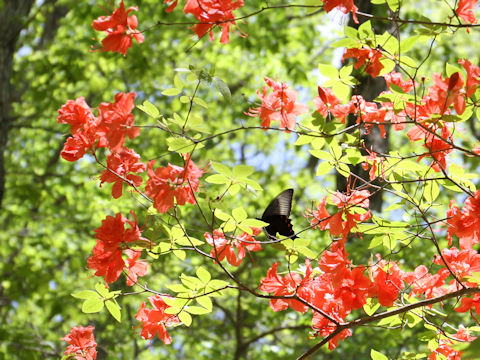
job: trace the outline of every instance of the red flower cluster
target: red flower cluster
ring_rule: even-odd
[[[138,226],[135,213],[132,211],[135,221],[130,221],[118,212],[115,217],[107,216],[102,222],[102,226],[96,229],[95,228],[97,243],[92,250],[93,255],[87,260],[87,264],[91,269],[96,271],[95,275],[104,277],[107,284],[116,281],[126,266],[124,259],[122,257],[124,251],[135,245],[136,241],[149,241],[141,236],[141,231]],[[136,256],[128,251],[129,258],[128,263],[129,275],[128,282],[131,284],[136,281],[137,275],[143,276],[146,272],[143,265],[138,264],[137,260],[139,256]],[[127,223],[131,228],[124,229]]]
[[[259,116],[262,121],[261,126],[265,128],[269,128],[272,121],[280,121],[280,128],[288,130],[294,130],[296,123],[295,117],[308,111],[308,107],[304,104],[296,103],[297,97],[297,93],[293,90],[289,89],[287,84],[277,82],[267,77],[264,78],[267,85],[263,89],[262,94],[257,89],[257,94],[262,101],[262,105],[259,107],[249,109],[245,114],[249,116],[255,117]],[[267,95],[270,87],[273,91]]]
[[[72,136],[68,138],[61,155],[66,161],[75,161],[83,157],[85,153],[89,150],[95,151],[96,148],[107,147],[113,152],[118,151],[122,148],[125,140],[127,136],[132,139],[139,135],[140,130],[134,126],[134,117],[131,112],[134,107],[134,103],[135,93],[116,93],[114,103],[101,103],[99,107],[99,116],[95,117],[91,109],[82,97],[75,100],[69,100],[58,110],[59,114],[57,118],[57,122],[71,125],[71,132]]]
[[[388,262],[377,256],[379,262],[371,267],[372,280],[367,275],[366,269],[362,266],[352,267],[344,247],[336,246],[336,250],[324,251],[318,263],[321,273],[314,276],[310,260],[306,260],[305,275],[290,271],[284,276],[279,275],[277,271],[279,264],[274,262],[261,283],[260,290],[269,293],[278,298],[270,299],[270,306],[273,311],[282,311],[289,307],[296,311],[304,313],[313,308],[312,326],[316,335],[327,336],[335,330],[336,326],[333,320],[342,323],[348,314],[355,310],[362,308],[366,303],[368,298],[377,297],[380,304],[384,306],[391,306],[398,296],[399,292],[404,286],[403,278],[404,274],[395,262]],[[351,330],[345,330],[329,341],[329,349],[335,348],[340,340],[352,334]]]
[[[68,342],[70,344],[63,354],[73,356],[77,360],[92,360],[96,359],[97,355],[96,348],[97,344],[95,340],[93,332],[95,328],[92,326],[85,327],[80,326],[76,327],[72,327],[70,333],[65,336],[61,340]]]
[[[112,197],[116,199],[122,195],[123,189],[124,179],[129,180],[133,185],[138,186],[142,183],[142,178],[137,175],[129,174],[130,172],[137,173],[144,172],[146,169],[146,165],[140,161],[140,156],[133,149],[123,148],[120,151],[109,154],[107,158],[107,167],[108,169],[103,172],[100,178],[101,184],[105,182],[114,184],[112,188]]]
[[[236,25],[235,17],[232,11],[244,6],[244,0],[188,0],[183,9],[185,14],[192,14],[200,22],[193,27],[193,28],[198,37],[201,38],[209,31],[210,40],[213,41],[213,27],[218,26],[222,28],[221,43],[229,43],[229,31],[231,25]],[[165,0],[165,3],[171,3],[165,11],[170,12],[174,10],[178,3],[178,0]]]
[[[177,324],[180,322],[177,316],[165,313],[165,309],[169,307],[164,300],[164,296],[155,295],[148,298],[151,305],[152,305],[153,309],[147,309],[144,301],[135,317],[139,321],[141,322],[140,326],[142,326],[141,336],[145,339],[150,339],[154,337],[158,334],[158,337],[166,344],[170,344],[172,340],[167,331],[167,326],[172,326]]]
[[[452,235],[456,235],[459,239],[459,244],[461,249],[472,249],[474,244],[480,243],[480,189],[473,196],[466,199],[463,209],[461,210],[451,202],[450,204],[450,208],[447,212],[448,219],[447,221],[449,226],[447,236],[448,241],[450,246],[452,242]]]
[[[262,230],[258,228],[252,228],[253,232],[253,236],[245,232],[238,236],[226,238],[224,233],[216,228],[212,234],[207,232],[204,235],[207,242],[215,248],[211,250],[210,255],[219,261],[222,261],[226,256],[228,263],[234,266],[239,266],[242,262],[246,254],[246,250],[255,252],[262,250],[261,243],[253,238],[262,232]],[[237,253],[234,252],[236,248]]]
[[[352,0],[322,0],[324,3],[324,8],[327,13],[331,11],[334,7],[341,11],[345,14],[352,12],[353,20],[354,18],[355,23],[358,23],[358,20],[356,14],[358,7],[354,5],[354,1]]]
[[[269,293],[273,293],[274,296],[285,296],[294,295],[308,302],[312,301],[313,295],[312,289],[308,286],[311,280],[312,268],[309,260],[306,260],[306,268],[305,275],[303,276],[295,272],[289,272],[284,277],[277,274],[277,270],[279,263],[274,263],[268,271],[266,277],[261,282],[260,290]],[[308,306],[295,299],[270,299],[270,306],[274,312],[281,311],[290,307],[296,311],[304,313],[308,310]]]
[[[333,91],[329,88],[323,88],[320,86],[318,86],[318,94],[320,95],[314,98],[313,102],[319,113],[326,119],[329,114],[336,118],[345,124],[346,117],[350,112],[351,108],[351,104],[341,104],[341,101],[334,95]]]
[[[371,216],[371,212],[363,210],[369,208],[369,200],[370,194],[368,190],[354,190],[347,194],[343,194],[337,191],[332,196],[331,201],[336,205],[339,210],[336,214],[330,215],[326,208],[326,197],[320,201],[316,209],[306,210],[305,217],[309,220],[312,227],[315,228],[319,227],[322,231],[328,229],[331,235],[336,237],[342,235],[342,241],[345,241],[352,228],[356,227],[356,224],[368,220]]]
[[[461,360],[461,352],[453,349],[450,345],[455,343],[450,339],[439,339],[439,345],[429,356],[427,360],[447,359],[448,360]],[[450,335],[450,337],[463,342],[470,342],[476,339],[476,337],[470,336],[466,330],[461,328],[456,334]],[[440,353],[441,357],[437,357]]]
[[[125,56],[128,49],[132,46],[133,38],[139,43],[144,42],[144,35],[137,30],[138,22],[137,17],[134,15],[128,16],[129,12],[138,10],[138,7],[129,7],[127,11],[125,8],[124,1],[122,0],[120,4],[119,8],[115,9],[110,16],[102,16],[92,22],[92,28],[98,31],[104,31],[108,34],[102,41],[102,51],[104,52],[109,51],[121,53]]]
[[[343,56],[342,61],[343,62],[348,58],[354,58],[358,61],[354,65],[354,69],[358,69],[366,63],[365,72],[374,78],[378,76],[380,72],[384,67],[380,60],[382,58],[382,54],[379,50],[366,47],[360,48],[347,48]]]
[[[473,9],[477,4],[478,0],[459,0],[457,7],[455,11],[457,15],[467,23],[476,24],[477,20],[473,11]]]
[[[199,179],[203,174],[204,171],[196,166],[187,154],[185,158],[185,167],[170,164],[166,167],[159,167],[153,171],[154,159],[148,163],[148,174],[149,178],[146,185],[145,193],[152,198],[154,207],[161,213],[167,212],[174,204],[175,198],[178,205],[183,205],[187,202],[194,204],[196,203],[195,199],[194,192],[198,191],[199,185]]]

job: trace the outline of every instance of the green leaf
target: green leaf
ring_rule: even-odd
[[[243,225],[251,227],[255,227],[260,228],[265,227],[269,225],[270,224],[257,219],[246,219],[242,221],[242,225]]]
[[[388,360],[388,357],[377,351],[373,349],[372,348],[370,353],[371,355],[371,359],[374,360]]]
[[[252,166],[246,165],[238,165],[233,168],[233,176],[236,178],[240,178],[247,177],[250,175],[254,172],[254,168]]]
[[[179,95],[182,91],[181,89],[175,88],[169,88],[171,89],[167,89],[163,91],[162,90],[162,95],[169,96],[175,96]]]
[[[197,303],[209,311],[212,311],[213,307],[213,304],[211,298],[208,296],[202,296],[196,298]],[[222,288],[220,287],[215,287],[218,288]]]
[[[175,88],[182,89],[184,88],[184,83],[180,76],[177,73],[174,77],[174,82]]]
[[[300,135],[295,142],[294,145],[299,146],[311,143],[313,141],[314,137],[306,135]]]
[[[313,259],[316,257],[316,253],[314,251],[307,247],[303,246],[297,246],[296,249],[298,252],[306,257],[311,258],[309,259]]]
[[[228,103],[231,103],[232,99],[232,96],[229,88],[227,84],[222,80],[216,77],[213,78],[213,83],[215,87]]]
[[[87,313],[96,313],[102,310],[104,306],[104,302],[103,299],[88,299],[83,302],[82,307],[82,312]]]
[[[215,174],[208,176],[205,180],[206,182],[214,184],[226,184],[230,182],[231,180],[226,177],[225,175],[221,174]]]
[[[321,74],[331,79],[338,79],[339,77],[339,73],[337,68],[332,65],[328,64],[320,64],[319,63],[318,68]]]
[[[241,207],[237,207],[239,208],[235,208],[232,212],[233,217],[237,222],[241,222],[243,220],[247,219],[248,215],[246,211]]]
[[[169,137],[168,139],[167,137],[168,150],[180,153],[188,153],[192,151],[196,146],[194,143],[187,139],[179,137]],[[197,144],[197,146],[199,145],[201,144]]]
[[[440,189],[439,185],[437,181],[427,181],[425,184],[423,192],[423,196],[427,202],[427,203],[431,204],[436,200],[440,193]]]
[[[220,163],[214,162],[212,162],[211,165],[217,172],[224,175],[228,177],[232,177],[232,172],[229,167]]]
[[[212,311],[205,308],[197,306],[189,306],[184,309],[184,310],[191,314],[196,315],[202,315],[210,313]]]
[[[90,290],[83,290],[71,294],[72,297],[80,299],[99,299],[101,298],[97,292]]]
[[[333,165],[326,161],[324,161],[319,164],[316,171],[316,176],[326,175],[327,174],[331,172],[331,171],[334,167]]]
[[[177,315],[179,319],[184,325],[188,327],[190,326],[192,322],[192,318],[190,314],[189,313],[185,311],[182,311]]]
[[[222,210],[217,208],[214,212],[215,216],[216,217],[221,220],[224,221],[228,221],[232,219],[231,215],[230,215],[226,213]]]
[[[185,260],[186,256],[186,252],[182,250],[173,250],[173,254],[178,258],[181,260]]]
[[[184,285],[180,284],[169,284],[171,285],[167,285],[167,288],[172,291],[178,293],[188,292],[189,291]]]
[[[204,283],[208,283],[211,279],[211,275],[205,268],[200,266],[200,267],[197,268],[196,273],[197,277]]]
[[[378,301],[374,301],[374,299],[370,298],[366,300],[368,301],[367,302],[363,307],[363,309],[368,316],[370,316],[374,314],[376,310],[380,308],[380,303],[379,305]]]
[[[240,191],[240,185],[238,184],[232,184],[234,185],[230,186],[228,190],[230,195],[234,196],[235,195]]]
[[[121,322],[121,314],[120,307],[116,301],[112,300],[109,300],[105,302],[105,305],[110,314],[119,322]]]
[[[137,107],[151,117],[156,119],[157,118],[158,118],[160,114],[158,109],[152,103],[147,100],[143,102],[143,105],[137,105]]]
[[[330,160],[328,161],[334,160],[334,159],[331,153],[321,150],[309,150],[309,153],[313,156],[320,159],[325,160]]]
[[[106,297],[109,295],[109,291],[108,288],[105,287],[105,283],[98,283],[95,285],[95,289],[101,296]]]
[[[208,109],[208,104],[202,99],[198,97],[195,97],[193,100],[193,102],[202,107],[206,109]]]

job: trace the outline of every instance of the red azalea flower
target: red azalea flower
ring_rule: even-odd
[[[260,242],[254,239],[255,236],[261,233],[261,229],[257,228],[252,228],[253,232],[253,236],[245,232],[239,236],[227,239],[222,231],[215,229],[212,237],[212,234],[206,232],[204,235],[207,242],[215,248],[211,250],[210,255],[215,258],[220,262],[226,257],[228,262],[234,266],[239,266],[242,262],[246,254],[245,249],[252,251],[258,251],[262,250]],[[237,250],[237,255],[235,252],[235,247]]]
[[[368,220],[371,216],[371,211],[366,212],[360,211],[359,207],[361,208],[368,209],[370,193],[368,190],[354,190],[346,194],[341,193],[337,191],[332,196],[331,200],[340,210],[337,214],[332,217],[330,221],[330,233],[334,236],[343,235],[343,239],[346,240],[346,238],[351,229],[355,227],[357,223]],[[346,216],[344,221],[342,215]]]
[[[72,136],[68,138],[61,153],[62,158],[66,160],[71,162],[76,161],[83,157],[88,150],[103,147],[104,143],[100,138],[100,142],[97,130],[98,130],[96,124],[92,124],[91,127],[86,128],[83,132],[79,132]]]
[[[319,261],[318,260],[319,267],[325,274],[329,275],[333,286],[337,287],[345,276],[345,274],[348,270],[348,265],[351,263],[346,252],[344,247],[340,247],[333,251],[329,251],[327,250],[323,252]]]
[[[319,96],[314,98],[313,102],[319,113],[326,119],[329,113],[335,118],[339,120],[343,123],[345,123],[346,116],[350,113],[351,108],[350,104],[341,104],[341,101],[336,97],[331,89],[318,86],[318,90]]]
[[[382,54],[379,50],[366,47],[360,48],[347,48],[343,56],[342,61],[343,63],[347,58],[354,57],[357,61],[354,65],[354,69],[359,69],[362,65],[366,64],[365,68],[365,72],[374,78],[377,77],[383,68],[384,67],[380,60],[382,58]]]
[[[323,337],[330,335],[337,327],[335,324],[326,318],[318,312],[314,312],[312,320],[312,328],[317,332],[316,336],[320,335]],[[337,346],[339,341],[344,339],[349,336],[352,336],[352,331],[349,329],[345,329],[338,334],[329,341],[329,350],[334,350]],[[343,322],[343,318],[337,314],[335,312],[338,306],[335,302],[331,302],[329,308],[330,309],[324,309],[330,316],[339,322]]]
[[[377,265],[373,270],[373,274],[374,282],[376,287],[375,292],[379,302],[383,306],[392,306],[394,301],[397,299],[400,290],[404,288],[404,284],[403,280],[404,275],[403,273],[395,262],[389,262],[381,259],[380,255],[376,254],[379,261]]]
[[[295,117],[308,111],[308,107],[304,104],[296,103],[297,93],[293,90],[289,89],[287,84],[277,82],[267,77],[264,79],[268,86],[264,86],[262,94],[257,90],[257,94],[262,101],[262,105],[259,107],[249,109],[245,114],[249,116],[255,117],[259,116],[262,121],[261,126],[265,128],[269,128],[272,121],[280,121],[280,128],[288,130],[294,130],[296,123]],[[267,94],[270,87],[274,91],[267,95]]]
[[[81,132],[85,127],[95,123],[95,118],[90,107],[85,101],[84,97],[80,97],[75,100],[68,100],[58,111],[59,115],[57,118],[57,123],[71,124],[71,134],[74,135]]]
[[[383,75],[388,87],[390,88],[392,83],[393,84],[399,87],[406,93],[410,92],[413,88],[418,86],[418,83],[413,81],[409,79],[405,81],[406,80],[403,80],[402,74],[395,71],[390,72],[390,73]]]
[[[463,313],[469,311],[472,307],[475,308],[476,313],[480,315],[480,293],[475,293],[473,298],[465,297],[461,299],[461,305],[457,308],[455,308],[455,311]]]
[[[178,0],[164,0],[164,3],[169,4],[169,5],[165,11],[168,13],[173,11],[176,7],[178,4]]]
[[[231,25],[236,25],[235,17],[232,11],[244,6],[244,0],[188,0],[183,10],[185,14],[192,13],[200,23],[194,26],[194,30],[199,38],[203,37],[207,32],[210,32],[210,40],[213,41],[213,34],[212,30],[214,26],[218,26],[222,28],[221,43],[229,43],[229,30]],[[175,2],[167,10],[173,10]]]
[[[168,167],[159,167],[153,171],[154,160],[149,161],[147,170],[149,178],[146,185],[145,193],[152,198],[155,208],[161,213],[167,212],[174,204],[174,198],[178,205],[184,205],[187,201],[195,205],[195,199],[194,192],[198,191],[199,185],[199,179],[203,174],[204,171],[196,166],[187,154],[185,160],[185,167],[168,164]]]
[[[324,8],[327,13],[331,11],[334,7],[341,11],[345,14],[352,12],[352,15],[354,20],[358,25],[358,20],[356,14],[358,7],[354,5],[354,1],[352,0],[322,0],[324,3]]]
[[[100,178],[102,184],[105,182],[114,184],[112,188],[112,197],[116,199],[122,196],[123,187],[124,181],[122,177],[132,182],[135,186],[139,186],[142,182],[142,178],[137,175],[130,174],[130,172],[137,173],[144,172],[146,169],[146,164],[139,162],[140,156],[133,149],[123,148],[118,152],[109,154],[107,158],[107,167],[108,169],[103,172]]]
[[[455,247],[449,248],[451,249],[446,248],[442,250],[442,254],[443,258],[439,256],[436,257],[434,261],[436,264],[445,266],[444,259],[448,265],[449,269],[454,273],[459,280],[461,280],[465,277],[473,273],[480,272],[480,255],[475,250],[471,249],[459,250]],[[466,284],[471,284],[471,286],[476,286],[477,284],[467,282]]]
[[[97,243],[92,250],[93,255],[87,260],[88,267],[96,271],[95,276],[104,276],[106,284],[116,281],[122,272],[125,265],[122,255],[123,250],[127,248],[137,240],[149,241],[141,236],[141,231],[138,226],[135,213],[131,211],[136,221],[131,221],[119,213],[114,217],[108,216],[102,221],[102,225],[95,230],[96,234]],[[130,228],[125,229],[125,224],[129,224]]]
[[[363,124],[366,134],[370,134],[369,133],[376,123],[380,131],[382,137],[385,138],[386,136],[385,123],[385,119],[387,115],[387,108],[384,107],[378,108],[377,104],[373,102],[369,102],[365,101],[363,97],[359,95],[355,95],[351,97],[350,104],[351,107],[350,112],[356,115],[356,123]]]
[[[455,11],[457,15],[467,23],[476,24],[477,20],[473,11],[473,9],[477,4],[477,0],[459,0],[457,8]]]
[[[480,243],[480,189],[473,196],[466,199],[463,209],[461,210],[457,207],[453,205],[453,201],[450,202],[450,208],[447,212],[448,219],[447,221],[449,225],[447,236],[450,246],[452,242],[452,235],[456,235],[459,239],[460,249],[471,249],[475,243]]]
[[[437,354],[444,355],[440,358],[450,360],[461,360],[461,352],[453,349],[450,345],[455,343],[449,339],[439,339],[439,346],[429,355],[428,360],[437,360]],[[476,337],[470,336],[466,330],[462,328],[460,328],[457,333],[449,336],[463,342],[470,342],[476,339]]]
[[[113,152],[120,150],[122,148],[127,136],[131,139],[135,138],[140,134],[140,130],[138,127],[134,127],[134,116],[131,112],[135,106],[134,101],[136,94],[135,92],[127,93],[120,92],[116,94],[113,103],[101,103],[99,106],[99,113],[100,125],[104,131],[104,136],[107,142],[107,147]]]
[[[129,12],[138,10],[138,7],[129,7],[127,11],[125,8],[124,1],[122,0],[120,4],[119,8],[115,9],[111,15],[106,17],[102,16],[92,22],[92,28],[98,31],[104,31],[108,34],[102,41],[102,51],[104,52],[109,51],[121,53],[125,56],[128,49],[132,46],[133,38],[139,43],[144,42],[144,35],[137,30],[138,22],[137,17],[134,15],[128,16]]]
[[[445,280],[450,274],[447,269],[443,269],[439,270],[437,274],[434,275],[430,274],[428,269],[425,265],[420,265],[413,272],[405,273],[403,279],[406,282],[412,286],[413,293],[417,295],[425,295],[426,300],[427,299],[431,298],[445,294],[448,290],[444,287],[445,283]]]
[[[127,286],[132,286],[137,283],[138,277],[146,275],[148,268],[147,263],[141,260],[138,260],[141,255],[142,250],[137,250],[127,249],[124,253],[128,255],[127,262],[127,271],[128,269],[127,283],[126,281]]]
[[[143,302],[135,317],[139,321],[141,322],[140,326],[142,326],[141,336],[145,339],[150,339],[154,337],[158,334],[158,337],[166,344],[170,344],[172,340],[167,331],[167,326],[172,326],[177,324],[180,322],[177,316],[165,313],[165,309],[169,307],[164,300],[165,296],[156,295],[148,297],[149,301],[153,308],[152,310],[145,307],[145,302]]]
[[[371,280],[365,274],[365,269],[362,265],[351,270],[347,269],[343,274],[343,278],[339,285],[335,290],[335,297],[341,299],[344,307],[349,312],[353,309],[360,309],[366,304],[367,298],[372,297],[375,293],[375,287]]]
[[[480,67],[474,65],[467,59],[461,59],[457,62],[463,66],[467,73],[466,90],[466,97],[469,98],[476,92],[477,88],[480,83]]]
[[[92,326],[83,327],[80,326],[76,327],[72,327],[70,333],[65,336],[61,340],[68,342],[70,344],[63,354],[73,356],[77,360],[92,360],[96,359],[97,355],[96,349],[97,344],[95,340],[93,332],[95,328]]]
[[[283,277],[277,274],[278,262],[274,263],[268,271],[266,276],[261,283],[260,290],[269,293],[273,293],[274,296],[283,296],[295,294],[306,301],[311,301],[313,297],[313,292],[308,286],[311,280],[312,270],[313,272],[309,259],[305,260],[306,266],[306,271],[304,277],[295,272],[290,272],[285,276]],[[270,299],[270,306],[274,312],[286,310],[289,306],[296,311],[304,313],[308,310],[308,307],[299,301],[294,299]]]

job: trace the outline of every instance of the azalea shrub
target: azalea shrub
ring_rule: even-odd
[[[95,314],[104,308],[123,325],[121,303],[124,296],[138,297],[136,334],[145,340],[159,337],[165,347],[175,341],[175,332],[203,316],[212,316],[215,306],[235,290],[262,301],[266,311],[297,314],[305,329],[306,350],[297,356],[302,359],[320,351],[332,351],[350,339],[359,327],[375,325],[386,328],[423,327],[423,351],[411,357],[406,352],[402,358],[459,359],[470,351],[467,344],[475,340],[480,306],[480,256],[477,251],[480,240],[480,192],[477,188],[478,176],[461,170],[462,159],[480,156],[480,145],[463,141],[462,123],[479,113],[480,67],[464,57],[445,67],[445,72],[429,74],[408,55],[414,44],[432,42],[437,35],[456,37],[445,28],[472,32],[476,21],[473,1],[457,1],[441,24],[404,17],[397,1],[376,1],[374,6],[387,7],[398,16],[381,19],[395,25],[424,26],[417,36],[401,40],[388,32],[378,33],[353,0],[338,1],[322,0],[304,6],[327,12],[336,11],[352,17],[354,26],[344,26],[345,37],[332,45],[342,51],[340,67],[321,63],[317,69],[327,80],[321,85],[312,82],[310,89],[300,89],[274,74],[262,74],[265,82],[245,100],[242,123],[212,134],[198,119],[210,110],[201,95],[216,87],[226,104],[232,99],[227,80],[218,78],[212,69],[193,66],[176,70],[174,87],[164,89],[163,94],[184,103],[183,113],[157,108],[154,94],[116,92],[113,102],[102,102],[93,110],[82,93],[59,108],[57,122],[71,126],[60,157],[72,164],[85,157],[98,164],[101,191],[111,191],[112,202],[118,202],[128,195],[137,199],[139,206],[128,213],[107,213],[93,232],[96,242],[85,264],[100,283],[92,290],[80,290],[71,295],[83,301],[82,312]],[[345,189],[331,187],[324,193],[310,194],[294,223],[295,235],[272,234],[266,238],[261,229],[270,224],[258,219],[264,209],[252,214],[237,199],[247,203],[262,195],[261,170],[244,163],[223,163],[209,156],[209,150],[233,132],[257,132],[266,137],[281,133],[315,161],[319,179],[335,172],[347,182]],[[210,46],[228,46],[231,31],[244,38],[240,23],[251,20],[260,10],[246,14],[243,0],[186,0],[182,12],[195,21],[191,27],[198,41],[207,36],[212,41],[218,29],[221,41]],[[161,23],[142,32],[141,5],[127,7],[123,0],[107,15],[92,21],[93,30],[107,32],[98,49],[122,54],[127,62],[130,48],[148,41],[148,32],[161,31]],[[96,359],[93,327],[77,326],[63,339],[70,344],[64,354],[79,359]],[[164,256],[189,265],[190,271],[174,275],[179,279],[153,287],[149,281],[157,276],[149,267]],[[129,145],[134,138],[152,136],[151,128],[166,134],[165,148],[154,158],[143,158],[141,145]],[[380,138],[394,137],[410,145],[408,153],[391,149],[386,151],[365,143],[366,136],[377,131]],[[356,91],[361,76],[384,81],[384,90],[374,99],[367,99]],[[371,208],[372,197],[380,193],[392,203],[388,211],[380,212]],[[240,268],[249,264],[262,269],[263,277],[242,279],[238,274]],[[402,255],[425,249],[431,247],[430,261],[419,263]],[[179,1],[165,0],[164,12],[178,12]],[[387,359],[386,349],[371,349],[371,359]],[[132,291],[110,290],[116,282],[125,282]],[[442,191],[451,203],[437,203]],[[288,184],[295,188],[294,173]],[[361,176],[357,168],[362,167],[367,175]],[[263,252],[262,263],[255,260]]]

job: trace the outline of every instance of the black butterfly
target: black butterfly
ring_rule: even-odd
[[[293,189],[286,189],[275,198],[274,198],[263,213],[261,220],[270,224],[263,229],[268,239],[276,239],[276,235],[277,233],[283,236],[289,237],[292,239],[298,238],[293,230],[291,222],[289,218],[291,211],[293,193]]]

